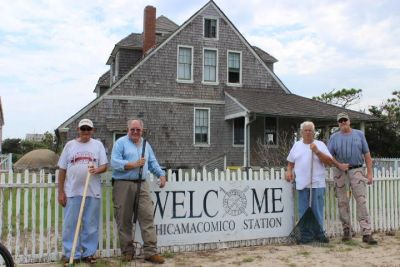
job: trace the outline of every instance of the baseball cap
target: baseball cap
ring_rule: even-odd
[[[79,122],[78,126],[79,128],[83,126],[90,126],[88,127],[94,128],[93,122],[89,119],[83,119]]]
[[[338,121],[343,118],[344,118],[348,120],[349,120],[349,117],[347,113],[343,112],[341,114],[340,112],[337,116],[337,121]]]

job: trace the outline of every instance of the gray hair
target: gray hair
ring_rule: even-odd
[[[136,120],[137,121],[139,122],[142,129],[144,128],[144,124],[142,120],[141,119],[136,119],[136,118],[128,120],[127,124],[128,130],[132,122]]]
[[[311,126],[313,132],[315,132],[315,126],[313,122],[309,121],[303,121],[305,122],[301,123],[300,128],[301,133],[303,131],[305,127],[310,126]]]

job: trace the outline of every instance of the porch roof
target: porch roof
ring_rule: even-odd
[[[286,117],[307,119],[311,119],[319,121],[329,121],[336,122],[336,117],[339,112],[347,112],[352,122],[370,121],[379,121],[376,117],[363,113],[314,100],[291,93],[279,92],[275,91],[271,92],[264,90],[258,90],[229,88],[225,90],[226,97],[229,97],[243,109],[244,107],[247,112],[256,114],[257,115],[263,115],[281,117]]]

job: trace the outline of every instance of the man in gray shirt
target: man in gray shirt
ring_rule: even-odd
[[[372,234],[370,218],[366,204],[367,190],[367,184],[372,184],[373,180],[372,165],[372,160],[367,142],[363,131],[350,128],[350,119],[347,113],[338,113],[337,120],[339,125],[340,131],[332,135],[328,144],[328,148],[333,157],[340,163],[344,163],[348,164],[346,168],[338,169],[334,168],[334,178],[339,209],[339,215],[342,222],[344,234],[342,240],[347,241],[352,238],[351,227],[349,203],[349,198],[346,191],[346,175],[351,183],[350,184],[357,206],[357,218],[359,222],[363,236],[362,241],[371,245],[376,245],[377,241],[373,239]],[[367,174],[365,176],[363,167],[364,159],[366,164]]]

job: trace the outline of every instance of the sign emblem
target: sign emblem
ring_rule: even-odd
[[[243,213],[247,216],[248,215],[245,210],[247,206],[247,199],[245,195],[245,192],[249,189],[249,185],[242,191],[235,189],[233,189],[227,192],[221,187],[220,186],[220,190],[224,192],[225,195],[223,199],[223,207],[225,211],[225,213],[223,217],[227,214],[231,215],[232,216],[237,216]]]

